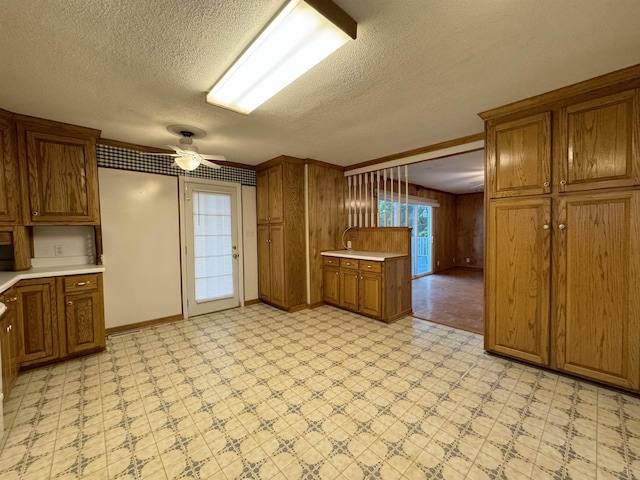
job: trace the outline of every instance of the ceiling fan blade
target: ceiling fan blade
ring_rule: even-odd
[[[227,160],[225,156],[221,155],[214,155],[204,154],[200,154],[203,159],[219,161],[225,161]]]
[[[220,169],[221,167],[221,166],[207,160],[203,158],[203,159],[200,160],[200,164],[211,168]]]
[[[148,155],[158,156],[173,157],[177,156],[180,154],[174,153],[169,153],[151,152],[146,152],[143,154]]]
[[[190,153],[192,152],[188,152],[179,147],[172,145],[168,145],[168,147],[175,151],[178,154]]]

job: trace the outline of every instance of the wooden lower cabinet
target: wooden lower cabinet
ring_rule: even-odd
[[[323,293],[325,302],[333,304],[339,304],[340,300],[340,269],[335,267],[325,266],[323,270]]]
[[[339,269],[335,257],[324,256],[323,276],[324,280],[323,293],[324,302],[333,305],[387,322],[395,320],[411,312],[411,280],[409,260],[407,256],[390,258],[383,261],[358,260],[343,258],[339,259]]]
[[[15,290],[18,298],[17,303],[17,321],[20,327],[19,334],[21,347],[20,352],[20,361],[21,367],[26,367],[47,362],[59,358],[57,316],[55,297],[55,278],[23,280],[16,285]]]
[[[57,278],[58,308],[61,320],[60,325],[60,347],[62,356],[77,354],[83,352],[94,352],[105,347],[105,332],[104,323],[102,279],[100,275],[86,275],[73,277]]]
[[[534,197],[527,199],[492,201],[489,206],[486,229],[487,234],[486,279],[487,303],[485,338],[485,349],[542,365],[549,365],[550,290],[551,199]]]
[[[4,395],[4,401],[7,401],[10,392],[14,385],[18,375],[19,359],[19,347],[17,323],[17,314],[16,310],[17,298],[15,291],[12,289],[0,295],[0,301],[6,305],[7,309],[1,318],[0,325],[0,340],[2,371],[2,391]]]
[[[102,273],[95,274],[74,275],[52,278],[25,280],[19,281],[13,289],[16,299],[16,325],[18,352],[16,364],[23,370],[63,360],[74,356],[101,351],[105,346],[104,308],[103,304]]]
[[[554,199],[537,197],[491,201],[488,208],[487,226],[486,311],[485,348],[490,351],[634,391],[640,391],[640,260],[640,190],[565,194]]]
[[[555,346],[557,369],[633,390],[640,388],[640,190],[622,192],[574,195],[559,198],[556,225],[565,226],[555,231],[557,275],[553,286],[558,295],[555,310],[556,324]]]

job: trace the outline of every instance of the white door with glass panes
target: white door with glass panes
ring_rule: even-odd
[[[184,184],[186,268],[187,306],[189,316],[199,315],[239,306],[239,269],[240,251],[238,241],[238,190],[235,185],[231,186],[214,185],[185,181]]]

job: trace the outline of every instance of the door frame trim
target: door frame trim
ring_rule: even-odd
[[[216,187],[235,188],[237,201],[236,209],[237,221],[237,243],[239,256],[238,261],[238,293],[239,307],[244,306],[244,241],[242,215],[243,210],[242,187],[241,183],[219,181],[192,177],[179,176],[178,180],[180,249],[182,300],[182,305],[185,319],[189,319],[188,300],[187,269],[187,257],[186,252],[187,238],[185,188],[188,185],[202,185],[212,187]]]

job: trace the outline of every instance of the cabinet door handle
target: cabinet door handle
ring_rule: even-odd
[[[339,272],[336,272],[335,275],[338,276],[339,274]]]
[[[17,296],[14,296],[16,297],[9,298],[5,300],[5,303],[9,303],[17,301]]]
[[[37,211],[33,211],[32,214],[34,216],[38,216],[39,213]]]
[[[567,182],[565,181],[567,180],[561,180],[560,183],[561,186],[565,186]]]
[[[360,280],[363,280],[363,277],[361,275]]]
[[[549,187],[550,183],[548,181],[543,183],[543,187]]]
[[[10,326],[7,326],[5,330],[6,333],[9,333],[11,331]]]
[[[67,305],[73,305],[73,301],[69,301],[68,300]]]
[[[83,286],[87,285],[91,283],[90,281],[85,281],[87,282],[82,282],[74,283],[73,286]]]
[[[558,228],[561,230],[564,230],[566,228],[565,224],[559,224]]]
[[[544,230],[548,230],[550,229],[550,225],[548,224],[544,224],[543,227]]]

